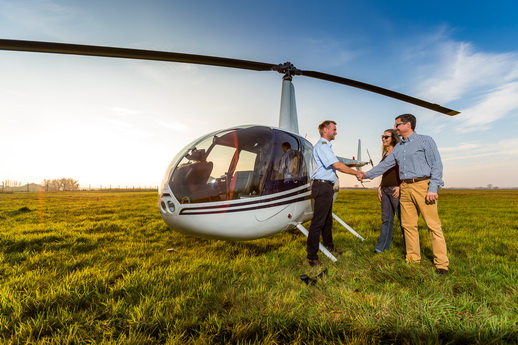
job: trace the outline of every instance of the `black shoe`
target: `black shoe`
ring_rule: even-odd
[[[326,247],[326,248],[331,254],[335,256],[339,256],[339,255],[343,254],[343,251],[339,251],[333,248]]]
[[[318,279],[310,277],[305,274],[303,275],[301,275],[300,278],[306,285],[310,285],[311,286],[316,284],[317,280]]]
[[[323,264],[317,259],[313,260],[309,259],[308,258],[308,262],[310,266],[320,266]]]
[[[440,275],[446,275],[448,274],[448,270],[446,269],[440,269],[440,268],[436,270],[436,273]]]

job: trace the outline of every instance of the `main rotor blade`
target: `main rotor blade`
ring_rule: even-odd
[[[333,75],[312,71],[301,71],[301,75],[314,78],[350,86],[361,89],[380,94],[429,109],[452,116],[460,113],[460,112],[432,103],[406,95],[393,91],[373,85]]]
[[[0,39],[0,49],[5,50],[50,53],[92,56],[137,59],[163,61],[198,64],[218,66],[260,71],[269,71],[276,65],[266,63],[226,58],[191,54],[134,49],[96,46],[32,41],[14,40]]]
[[[452,116],[460,113],[448,108],[393,91],[369,84],[333,75],[312,71],[302,71],[295,68],[290,63],[280,64],[274,64],[243,60],[201,55],[169,52],[133,49],[59,43],[16,40],[0,39],[0,50],[6,50],[64,54],[104,57],[137,59],[199,64],[235,68],[260,71],[267,71],[274,70],[285,74],[285,76],[300,75],[328,81],[358,88],[390,97]]]

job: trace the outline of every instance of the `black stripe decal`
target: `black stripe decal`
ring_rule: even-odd
[[[190,211],[194,209],[185,209],[180,212],[180,215],[203,215],[210,214],[227,213],[245,211],[255,210],[273,207],[285,205],[293,203],[311,199],[311,195],[304,196],[294,199],[286,200],[271,204],[265,205],[258,205],[246,208],[234,209],[227,208],[218,210],[208,211],[210,210],[193,213],[189,212],[188,214],[183,211]],[[202,210],[205,208],[199,208]]]
[[[192,207],[182,210],[180,214],[181,214],[186,210],[200,210],[219,209],[223,209],[227,210],[229,208],[239,207],[257,204],[262,204],[264,203],[281,199],[285,199],[294,196],[311,191],[310,190],[309,187],[302,190],[280,196],[269,198],[268,199],[254,200],[249,202],[245,202],[237,204],[233,204],[231,203],[223,205],[208,206]]]

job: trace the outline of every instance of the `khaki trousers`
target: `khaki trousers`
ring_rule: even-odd
[[[402,181],[401,188],[400,204],[401,210],[401,220],[404,231],[407,257],[406,258],[407,262],[420,262],[421,257],[418,227],[418,221],[419,215],[421,213],[428,229],[434,258],[434,264],[437,269],[448,269],[449,259],[448,261],[446,244],[438,214],[437,201],[428,204],[425,199],[428,190],[429,180],[425,180],[409,184]]]

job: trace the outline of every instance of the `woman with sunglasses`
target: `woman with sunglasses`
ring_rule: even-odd
[[[397,164],[395,166],[388,170],[383,174],[381,182],[378,188],[378,196],[381,203],[382,215],[382,222],[379,240],[375,248],[375,253],[380,253],[390,248],[392,238],[395,213],[400,220],[400,211],[399,198],[401,181],[399,177],[399,168]],[[386,129],[381,137],[382,141],[382,161],[389,155],[391,154],[395,146],[400,140],[395,130],[391,129]]]

